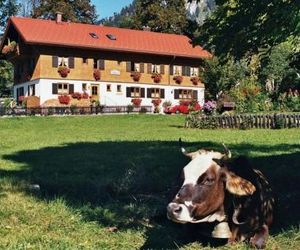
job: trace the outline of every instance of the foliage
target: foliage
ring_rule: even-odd
[[[185,7],[185,0],[157,0],[153,1],[147,0],[137,0],[136,7],[135,15],[133,16],[133,20],[134,28],[141,29],[144,27],[149,27],[152,31],[168,33],[172,33],[181,34],[185,33],[187,25],[188,25],[186,8]]]
[[[170,101],[165,101],[162,105],[164,108],[169,107],[173,106],[172,105],[172,102]]]
[[[13,68],[12,64],[6,61],[2,60],[0,60],[0,97],[6,97],[11,96],[13,83]]]
[[[0,31],[5,27],[7,20],[10,16],[15,16],[18,12],[20,8],[20,5],[17,0],[1,0],[0,3]]]
[[[265,1],[257,0],[250,1],[246,0],[235,0],[229,1],[219,0],[215,2],[218,6],[211,16],[205,21],[203,25],[199,27],[200,36],[196,40],[210,50],[215,52],[217,56],[225,57],[229,54],[239,59],[250,53],[250,54],[257,53],[259,48],[265,48],[269,46],[273,46],[285,41],[291,36],[299,36],[300,28],[299,22],[300,18],[299,5],[299,1],[289,0],[276,0],[278,1],[268,0]]]
[[[65,21],[69,20],[73,22],[77,22],[94,24],[97,18],[96,9],[94,5],[92,4],[90,0],[80,0],[76,1],[68,0],[39,0],[37,4],[33,6],[32,17],[37,18],[51,19],[55,19],[56,15],[56,12],[63,12],[63,18]]]
[[[300,96],[298,90],[292,91],[293,90],[289,90],[289,92],[282,93],[279,95],[277,105],[278,103],[278,110],[282,111],[286,111],[299,112],[300,110]]]
[[[134,108],[134,105],[130,104],[128,105],[127,106],[127,113],[129,113],[133,112]]]

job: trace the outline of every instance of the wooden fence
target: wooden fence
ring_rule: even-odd
[[[204,129],[208,128],[236,128],[240,129],[261,128],[267,128],[274,129],[300,127],[300,114],[240,114],[242,115],[226,116],[214,116],[192,115],[187,115],[186,120],[185,127]]]
[[[152,113],[152,106],[142,106],[138,107],[128,106],[99,106],[95,107],[91,106],[92,107],[50,107],[28,108],[22,108],[18,107],[14,108],[8,108],[0,107],[0,116],[20,116],[41,115],[79,115],[102,114],[126,113]]]

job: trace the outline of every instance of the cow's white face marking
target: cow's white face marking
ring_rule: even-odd
[[[198,178],[208,170],[211,166],[213,162],[214,152],[199,152],[199,154],[186,165],[183,170],[185,179],[183,185],[190,184],[196,185],[197,183]],[[217,170],[221,167],[217,166],[216,164]]]

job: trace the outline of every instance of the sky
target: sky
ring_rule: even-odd
[[[113,15],[114,12],[118,12],[124,7],[130,4],[134,0],[92,0],[91,2],[96,6],[97,12],[99,19],[105,18]]]

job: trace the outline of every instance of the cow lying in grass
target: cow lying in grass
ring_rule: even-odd
[[[274,200],[272,196],[272,192],[268,182],[259,170],[253,169],[245,157],[240,157],[235,160],[230,161],[231,155],[230,151],[225,146],[225,153],[203,150],[187,153],[185,149],[181,147],[182,152],[192,160],[182,170],[183,184],[173,200],[167,207],[167,215],[170,220],[180,223],[184,223],[219,222],[212,234],[213,237],[220,238],[228,238],[228,242],[231,243],[247,240],[253,247],[260,248],[264,248],[269,234],[269,227],[272,222]]]

